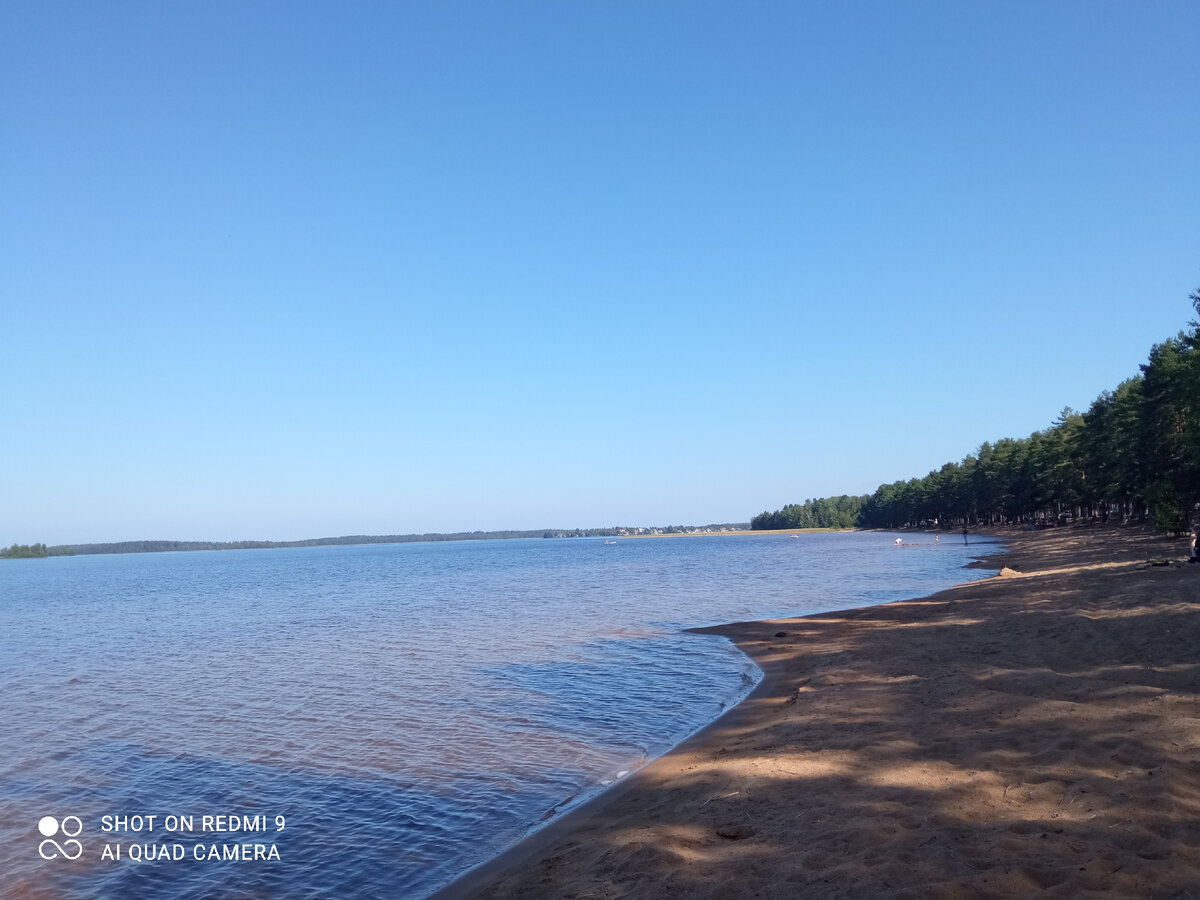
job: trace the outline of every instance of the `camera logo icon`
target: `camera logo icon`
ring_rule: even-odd
[[[77,816],[69,815],[60,821],[53,816],[45,816],[38,821],[38,830],[45,839],[41,841],[38,847],[39,856],[45,860],[63,859],[76,860],[83,854],[82,843],[76,839],[81,833],[83,828],[81,820]],[[65,838],[60,844],[55,838],[60,834]]]

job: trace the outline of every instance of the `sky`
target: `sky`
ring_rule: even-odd
[[[382,2],[45,0],[0,5],[0,542],[289,539],[336,535],[736,522],[811,497],[861,493],[959,461],[985,441],[1026,436],[1136,374],[1153,344],[1174,335],[1195,316],[1187,295],[1200,286],[1200,3],[1188,2],[632,2]]]

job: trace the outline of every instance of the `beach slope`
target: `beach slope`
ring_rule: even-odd
[[[729,636],[764,669],[765,679],[748,699],[713,725],[609,792],[458,883],[445,896],[484,898],[637,898],[1089,896],[1200,897],[1200,566],[1183,564],[1186,548],[1139,530],[1098,527],[1004,534],[1012,553],[990,563],[1009,567],[999,575],[918,600],[803,618],[722,626],[705,630]]]

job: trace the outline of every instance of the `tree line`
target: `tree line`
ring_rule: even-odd
[[[849,502],[861,499],[854,525],[863,528],[1013,524],[1052,524],[1072,520],[1151,522],[1160,533],[1185,532],[1200,505],[1200,321],[1191,321],[1189,328],[1153,347],[1137,375],[1104,392],[1082,413],[1066,407],[1050,427],[1022,439],[1007,438],[985,443],[961,461],[947,463],[923,477],[883,485],[866,498],[832,498],[846,508]],[[792,506],[754,518],[753,528],[797,527],[809,505],[829,501],[810,501],[801,507]],[[1188,297],[1200,316],[1200,289]]]
[[[849,529],[858,526],[861,509],[869,497],[841,495],[828,498],[808,499],[802,504],[789,504],[773,512],[763,512],[751,519],[751,530],[770,530],[818,528]]]
[[[0,549],[0,558],[43,558],[50,555],[49,548],[44,543],[37,543],[30,545],[23,545],[15,543],[7,548]]]
[[[42,550],[39,554],[26,553],[20,555],[56,556],[201,551],[257,549],[307,548],[312,547],[452,541],[510,539],[568,536],[617,535],[618,528],[578,529],[565,531],[531,530],[484,531],[390,535],[353,535],[285,541],[246,540],[221,542],[203,541],[146,540],[47,546],[43,544],[31,545]],[[6,551],[0,551],[0,557],[16,555]]]
[[[29,545],[14,544],[6,549],[0,549],[0,558],[23,558],[57,556],[259,549],[302,548],[331,546],[540,538],[609,537],[646,530],[632,525],[594,528],[479,531],[445,533],[417,533],[394,535],[353,535],[286,541],[245,540],[220,542],[204,541],[148,540],[60,545],[33,544]],[[662,533],[685,533],[696,530],[698,526],[667,526]],[[743,528],[744,524],[732,525],[708,525],[707,529]]]

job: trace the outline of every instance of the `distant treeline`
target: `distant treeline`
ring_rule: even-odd
[[[1185,532],[1200,503],[1200,322],[1192,321],[1189,330],[1152,347],[1140,373],[1099,396],[1084,414],[1065,408],[1051,427],[1022,439],[1007,438],[983,445],[958,463],[949,462],[924,477],[882,485],[861,503],[856,524],[861,528],[942,527],[999,524],[1051,524],[1076,519],[1150,521],[1160,533]],[[754,528],[802,526],[765,524],[804,504],[754,518]],[[1188,298],[1200,315],[1200,290]]]
[[[9,547],[4,549],[0,549],[0,558],[40,558],[50,556],[50,549],[44,544],[21,545],[15,543]]]
[[[221,542],[150,540],[48,546],[44,544],[22,545],[15,544],[0,551],[0,558],[21,558],[80,555],[288,548],[450,541],[538,538],[608,537],[648,530],[635,527],[592,528],[483,531],[394,535],[355,535],[288,541],[241,541]],[[693,526],[671,526],[662,530],[667,533],[695,530]],[[712,529],[731,526],[707,526]]]
[[[56,556],[161,552],[296,548],[309,547],[449,541],[617,535],[618,528],[601,529],[477,531],[470,532],[391,535],[355,535],[288,541],[236,541],[224,542],[149,540],[49,546],[33,545],[48,551],[39,555]],[[8,551],[0,551],[0,555],[8,555]]]
[[[836,497],[805,500],[803,504],[790,504],[777,511],[760,513],[751,520],[751,529],[756,530],[820,528],[847,529],[858,527],[860,510],[869,497],[841,495]]]

